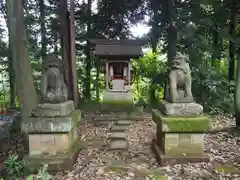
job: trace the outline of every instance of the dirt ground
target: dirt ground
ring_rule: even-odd
[[[160,167],[157,162],[150,148],[152,139],[155,137],[156,127],[155,123],[151,119],[151,114],[145,113],[142,121],[138,121],[131,125],[128,129],[129,151],[120,153],[118,152],[109,152],[107,149],[107,138],[109,134],[110,123],[108,127],[96,127],[92,124],[86,124],[84,128],[80,125],[79,129],[81,136],[79,137],[87,143],[87,148],[80,152],[76,163],[72,171],[59,173],[51,178],[55,180],[138,180],[161,180],[159,179],[178,180],[208,179],[239,180],[240,178],[240,138],[235,136],[232,132],[222,132],[211,134],[207,134],[205,137],[205,153],[210,156],[210,162],[206,163],[199,163],[180,165],[176,165]],[[213,124],[215,128],[230,127],[234,126],[233,118],[221,114],[213,117]]]

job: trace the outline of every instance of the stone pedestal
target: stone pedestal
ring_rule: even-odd
[[[152,118],[157,125],[156,139],[154,139],[152,143],[152,147],[161,165],[176,164],[188,163],[193,162],[198,162],[207,161],[210,159],[204,153],[204,132],[211,128],[211,121],[209,117],[198,113],[202,108],[198,108],[198,112],[195,110],[196,115],[193,115],[194,113],[192,109],[188,109],[193,112],[189,115],[185,114],[180,116],[180,112],[186,112],[183,108],[179,108],[183,111],[178,111],[173,108],[171,110],[167,109],[170,107],[177,107],[173,104],[169,103],[166,108],[161,107],[161,110],[166,113],[164,115],[160,110],[156,109],[152,109]],[[185,107],[193,106],[192,103],[188,105],[186,103]],[[174,114],[171,116],[166,114]],[[201,107],[197,105],[194,107]],[[165,109],[165,111],[162,110]]]
[[[33,108],[32,115],[35,117],[58,117],[67,116],[73,112],[74,108],[74,102],[72,101],[66,101],[66,102],[54,104],[48,103],[38,104],[36,108],[34,110]]]
[[[117,91],[105,90],[103,93],[103,97],[101,109],[103,110],[112,111],[116,111],[114,110],[121,111],[132,111],[134,108],[134,104],[133,95],[131,91],[129,90]]]
[[[159,105],[159,110],[164,114],[168,116],[198,116],[202,114],[203,112],[203,106],[199,104],[194,102],[190,103],[170,103],[164,100],[162,100]]]
[[[81,118],[81,111],[72,109],[72,112],[68,113],[71,106],[72,100],[66,103],[57,104],[53,104],[51,110],[47,110],[47,108],[42,105],[41,106],[44,112],[49,112],[44,114],[45,116],[47,113],[47,117],[43,117],[40,113],[38,117],[30,117],[26,120],[22,122],[21,127],[23,132],[27,133],[29,138],[29,155],[25,156],[24,159],[25,170],[32,173],[36,172],[42,164],[48,164],[48,171],[53,172],[61,170],[66,170],[71,169],[75,162],[76,156],[78,152],[83,146],[83,142],[77,139],[77,125]],[[59,116],[55,117],[57,110],[54,110],[54,107],[59,107],[64,110],[64,114],[69,114],[65,116]],[[63,114],[61,111],[57,114]],[[47,107],[52,106],[48,104]],[[54,115],[51,117],[50,115]]]

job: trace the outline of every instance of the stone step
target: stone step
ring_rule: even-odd
[[[120,126],[116,125],[111,128],[111,132],[125,132],[125,130],[126,130],[128,126]]]
[[[143,117],[133,117],[135,118],[131,117],[114,117],[116,116],[112,117],[104,117],[98,116],[100,117],[86,117],[84,118],[88,121],[113,121],[122,120],[126,120],[137,121],[142,120],[145,118]]]
[[[118,125],[129,125],[133,123],[131,120],[120,120],[115,123]]]
[[[128,148],[128,142],[125,140],[115,140],[111,141],[109,145],[109,149],[110,151],[121,150],[127,150]]]
[[[112,132],[110,136],[108,138],[112,140],[123,140],[127,138],[128,136],[128,134],[124,132]]]
[[[104,113],[101,113],[87,114],[83,117],[88,120],[95,119],[109,120],[110,119],[133,119],[131,120],[143,119],[144,115],[142,112],[135,112],[131,113],[106,113],[108,114]]]
[[[88,122],[91,123],[95,125],[96,126],[109,126],[107,125],[111,122],[109,121],[92,121]]]

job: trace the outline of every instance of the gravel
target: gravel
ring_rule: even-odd
[[[236,136],[231,132],[222,132],[211,134],[207,134],[205,137],[205,153],[210,156],[210,162],[206,163],[200,163],[159,167],[154,155],[150,148],[152,139],[155,137],[156,127],[155,123],[151,119],[151,115],[146,113],[145,112],[143,120],[129,126],[127,130],[128,134],[129,148],[127,152],[111,152],[107,151],[108,137],[110,134],[109,128],[112,124],[107,127],[97,127],[89,123],[78,127],[80,138],[88,144],[87,149],[82,150],[79,154],[72,171],[67,171],[56,174],[50,179],[57,180],[125,180],[153,180],[152,175],[156,176],[165,175],[170,180],[218,179],[219,180],[240,180],[240,138]],[[23,146],[25,137],[16,135],[15,138],[11,138],[7,145],[3,148],[1,148],[0,157],[1,163],[6,158],[9,151],[17,152],[21,154],[25,153]],[[214,116],[213,121],[214,128],[230,127],[234,127],[234,121],[232,116],[227,116],[220,112],[219,114]]]
[[[108,128],[100,127],[95,127],[89,123],[84,127],[86,128],[81,138],[88,143],[88,148],[84,150],[79,154],[77,162],[71,172],[60,173],[53,177],[53,179],[64,180],[75,180],[79,179],[84,180],[145,180],[155,179],[151,175],[159,176],[160,175],[165,175],[169,180],[202,179],[219,179],[228,180],[226,179],[236,180],[240,179],[240,147],[239,138],[234,136],[231,132],[223,132],[212,134],[207,134],[205,137],[206,146],[205,147],[205,151],[210,157],[210,163],[200,163],[159,167],[154,155],[151,151],[150,147],[152,139],[155,137],[156,127],[155,123],[151,119],[151,114],[144,114],[144,121],[139,121],[128,127],[127,131],[128,133],[129,151],[120,153],[107,151],[107,147],[106,146],[108,142],[107,138],[110,133]],[[234,127],[234,121],[232,117],[219,114],[213,118],[213,124],[215,128],[230,127]],[[226,172],[219,172],[225,170],[227,165],[229,165],[228,171],[232,170],[232,173]]]

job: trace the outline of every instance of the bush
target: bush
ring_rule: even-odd
[[[229,83],[227,78],[221,69],[217,68],[209,67],[199,66],[194,68],[192,68],[193,75],[193,79],[192,80],[193,86],[192,90],[195,98],[198,102],[204,106],[205,110],[210,110],[213,108],[217,108],[221,109],[226,112],[233,112],[234,108],[234,98],[233,93],[230,92],[230,83]]]
[[[5,173],[5,177],[7,178],[0,177],[0,180],[10,180],[23,179],[24,176],[23,171],[23,162],[19,157],[19,155],[15,154],[10,154],[6,160],[4,161],[3,166]],[[47,171],[48,165],[46,164],[39,169],[38,174],[34,175],[31,175],[26,178],[26,180],[50,180],[51,178]]]

